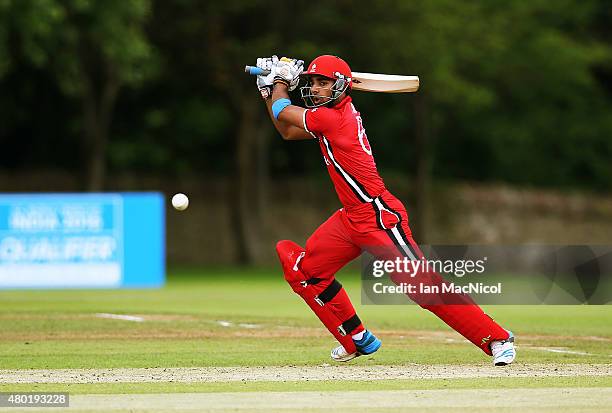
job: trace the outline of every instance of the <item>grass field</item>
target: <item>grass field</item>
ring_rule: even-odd
[[[505,391],[517,398],[512,404],[528,411],[604,411],[612,407],[612,312],[610,306],[498,306],[486,308],[487,312],[517,335],[518,359],[514,365],[503,368],[490,368],[490,359],[428,312],[416,306],[356,306],[361,319],[383,339],[383,349],[371,357],[360,357],[349,365],[330,366],[329,352],[335,343],[300,299],[289,289],[278,270],[226,270],[170,271],[168,285],[161,290],[116,290],[0,291],[0,391],[69,391],[78,407],[88,411],[126,408],[135,411],[163,410],[168,411],[190,410],[193,406],[180,402],[180,393],[188,393],[187,400],[209,397],[196,404],[203,410],[214,408],[215,399],[219,409],[271,410],[271,404],[282,411],[297,410],[299,397],[315,391],[317,401],[336,392],[355,392],[356,400],[372,400],[373,406],[382,411],[437,409],[446,396],[453,395],[451,406],[468,411],[491,410],[486,404],[496,397],[469,392]],[[360,293],[358,276],[347,271],[338,276],[358,305]],[[351,402],[328,407],[312,402],[298,410],[337,411],[351,409]],[[162,393],[174,393],[175,404],[168,406],[150,400]],[[118,394],[150,394],[149,401],[138,404],[137,397],[118,399]],[[130,315],[132,320],[112,319],[110,315]],[[474,404],[463,405],[462,398],[474,397]],[[586,397],[595,387],[599,398]],[[407,392],[396,405],[389,402]],[[500,404],[509,401],[499,393]],[[417,404],[430,399],[433,404]],[[282,397],[289,397],[284,408]]]

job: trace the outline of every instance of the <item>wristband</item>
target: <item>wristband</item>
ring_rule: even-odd
[[[282,78],[278,77],[276,77],[275,79],[274,77],[273,84],[275,85],[279,83],[284,84],[288,89],[290,85],[290,84],[288,81]]]
[[[274,116],[278,121],[278,117],[282,111],[283,110],[288,106],[292,104],[291,103],[290,99],[286,98],[282,98],[275,100],[272,105],[272,111]]]

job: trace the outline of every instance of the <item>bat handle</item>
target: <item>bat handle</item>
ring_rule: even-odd
[[[255,66],[247,66],[249,65],[245,66],[245,72],[251,75],[262,75],[264,76],[270,74],[270,70],[265,70]]]

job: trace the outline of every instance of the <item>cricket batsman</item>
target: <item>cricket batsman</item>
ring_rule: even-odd
[[[398,256],[414,260],[423,259],[423,254],[412,237],[405,206],[388,191],[377,170],[362,118],[351,99],[352,73],[348,64],[338,56],[322,55],[313,60],[305,71],[301,60],[275,57],[257,59],[257,67],[269,71],[268,75],[257,76],[257,85],[266,104],[272,123],[285,140],[318,140],[324,161],[342,206],[309,237],[304,248],[296,243],[288,240],[277,242],[276,249],[287,281],[291,287],[307,304],[341,345],[331,350],[331,359],[340,362],[345,362],[361,355],[373,354],[381,347],[381,340],[365,327],[355,310],[347,293],[335,276],[336,272],[366,250],[380,256],[381,252],[391,250]],[[516,354],[513,334],[502,328],[468,297],[458,296],[458,304],[420,302],[419,297],[410,297],[493,358],[494,365],[506,365],[512,363]],[[297,88],[301,77],[308,83],[300,89],[306,108],[291,104],[288,93]],[[432,283],[444,282],[438,274],[429,275]]]

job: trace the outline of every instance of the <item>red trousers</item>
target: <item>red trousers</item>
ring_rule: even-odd
[[[301,271],[303,279],[315,279],[323,280],[320,285],[324,287],[335,281],[334,274],[346,264],[357,257],[365,250],[382,259],[390,259],[389,252],[393,251],[394,256],[405,256],[417,259],[424,257],[412,237],[408,222],[408,216],[402,203],[387,191],[370,203],[362,204],[356,207],[337,211],[314,232],[307,241],[305,250],[295,251],[295,255],[290,264]],[[448,325],[485,352],[491,354],[489,346],[491,341],[507,339],[509,334],[486,314],[466,295],[458,299],[463,304],[424,304],[419,302],[418,297],[412,297],[417,303],[437,316]],[[342,313],[342,303],[336,305],[336,310],[343,314],[339,318],[345,318],[355,311],[348,301],[350,308]],[[439,283],[442,279],[434,273],[432,283]],[[346,347],[351,346],[348,341],[340,341]],[[293,289],[300,294],[299,286]],[[287,268],[285,272],[287,278]]]

